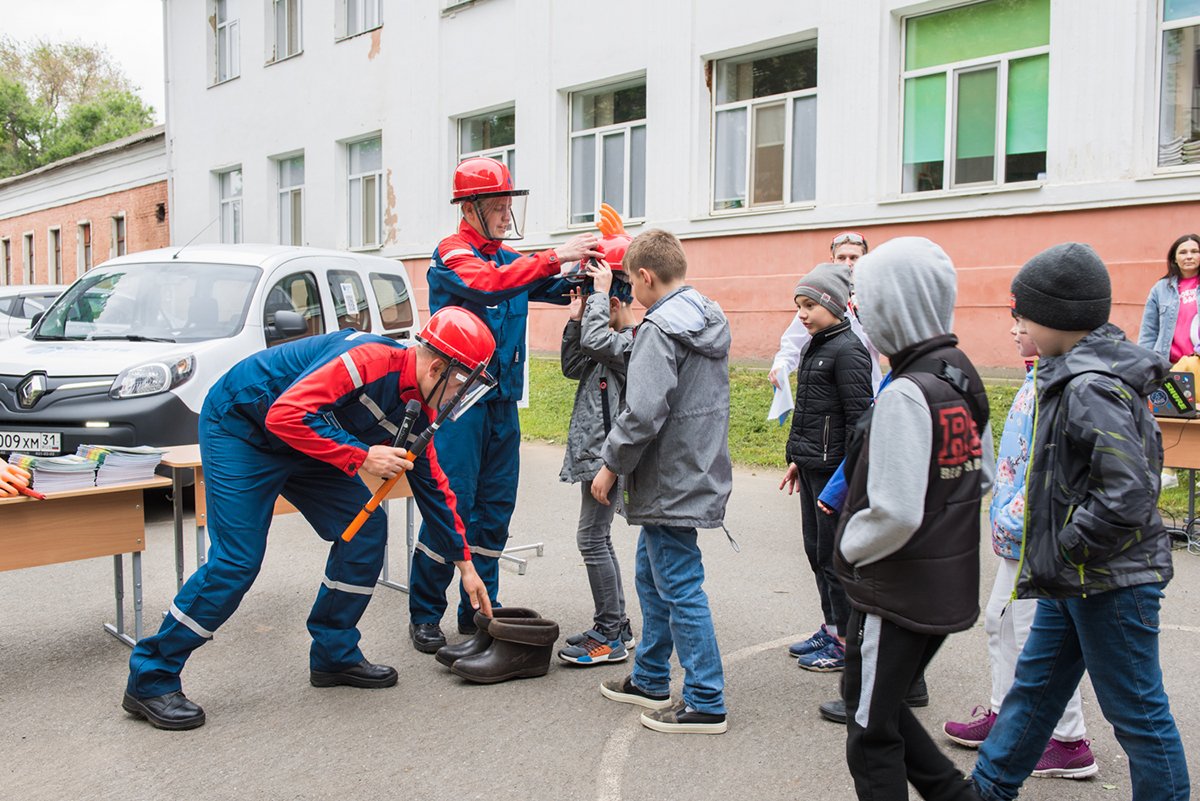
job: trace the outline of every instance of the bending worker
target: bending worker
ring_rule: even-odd
[[[491,158],[469,158],[460,163],[454,173],[452,202],[463,210],[458,232],[439,243],[427,274],[430,311],[459,305],[481,316],[496,337],[497,350],[489,369],[498,381],[498,388],[454,425],[439,432],[433,441],[467,527],[467,534],[477,570],[495,604],[498,591],[498,559],[505,546],[517,494],[520,436],[516,402],[523,396],[526,328],[529,300],[567,305],[572,284],[558,278],[565,263],[601,256],[594,233],[579,234],[560,247],[524,256],[505,246],[504,240],[521,239],[528,190],[515,190],[507,166]],[[446,592],[454,572],[435,546],[435,532],[423,523],[413,562],[410,583],[410,635],[417,650],[431,654],[447,643],[439,624],[447,605]],[[473,612],[465,590],[457,613],[460,633],[474,633]]]
[[[394,668],[368,662],[359,648],[358,622],[370,599],[383,564],[388,526],[384,514],[374,514],[348,543],[339,536],[372,495],[356,474],[361,470],[384,479],[404,470],[429,534],[429,548],[459,569],[469,604],[490,616],[491,604],[466,547],[465,529],[433,447],[413,463],[406,458],[407,449],[390,447],[411,399],[423,406],[411,430],[415,439],[447,403],[467,406],[495,383],[484,371],[472,380],[468,374],[493,356],[494,336],[476,315],[452,307],[431,316],[412,348],[377,335],[348,330],[304,339],[259,352],[234,366],[209,392],[200,417],[199,438],[208,494],[210,549],[208,559],[181,588],[157,634],[139,641],[133,650],[122,708],[162,729],[190,729],[204,724],[205,712],[182,694],[180,674],[188,657],[231,616],[256,577],[263,559],[275,500],[280,494],[296,507],[322,538],[332,543],[322,583],[307,622],[311,634],[310,679],[312,686],[392,687],[398,679]]]

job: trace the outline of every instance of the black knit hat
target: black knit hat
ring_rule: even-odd
[[[839,319],[845,315],[850,291],[850,275],[849,268],[842,264],[824,263],[817,266],[800,280],[794,289],[794,298],[806,297],[811,299],[827,309]]]
[[[1106,266],[1092,247],[1081,243],[1063,243],[1049,248],[1031,258],[1016,275],[1011,284],[1011,304],[1015,314],[1052,329],[1067,331],[1090,331],[1108,322],[1111,306],[1111,282]]]

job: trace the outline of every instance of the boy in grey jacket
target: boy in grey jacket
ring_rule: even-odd
[[[605,261],[594,264],[588,270],[595,291],[585,297],[582,288],[571,291],[570,317],[563,331],[560,355],[563,375],[578,381],[560,480],[581,483],[582,499],[576,541],[585,564],[595,609],[592,628],[567,639],[567,647],[557,653],[566,662],[587,666],[626,660],[634,637],[627,617],[619,564],[610,538],[615,506],[599,504],[591,495],[592,479],[603,465],[599,455],[623,399],[627,356],[633,345],[633,318],[627,278],[622,269],[622,252],[607,248]],[[614,286],[614,276],[619,275],[621,286]]]
[[[643,632],[631,675],[601,683],[601,693],[609,699],[645,707],[641,724],[656,731],[715,734],[727,731],[723,671],[707,597],[696,528],[721,528],[733,479],[728,445],[729,405],[728,353],[731,339],[727,320],[717,304],[685,284],[687,264],[682,246],[674,236],[662,230],[647,230],[634,239],[623,259],[637,300],[649,309],[635,333],[626,389],[626,403],[601,451],[603,466],[592,482],[592,495],[600,504],[609,504],[608,495],[619,474],[624,480],[624,514],[629,524],[641,524],[636,559],[636,584],[643,617]],[[670,656],[674,649],[685,672],[682,700],[674,703],[670,696]]]

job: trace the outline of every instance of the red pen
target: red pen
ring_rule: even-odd
[[[24,486],[14,485],[18,493],[39,500],[45,500],[46,496],[41,493]]]

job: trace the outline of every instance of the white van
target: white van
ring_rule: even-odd
[[[410,340],[420,327],[408,277],[401,263],[370,255],[307,248],[261,245],[195,245],[136,253],[110,260],[83,275],[44,313],[29,332],[0,343],[0,453],[17,452],[40,454],[73,453],[79,443],[164,446],[197,442],[197,419],[208,389],[237,361],[262,349],[299,338],[349,328],[373,332],[399,340]]]

